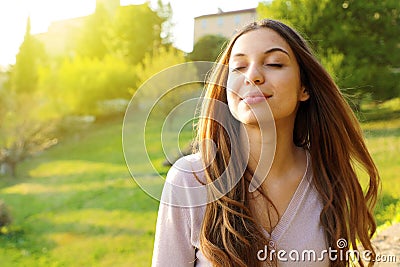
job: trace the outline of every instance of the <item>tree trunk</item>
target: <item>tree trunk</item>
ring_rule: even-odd
[[[16,162],[13,162],[9,163],[10,167],[9,165],[10,169],[10,173],[12,178],[16,178],[17,176],[16,170],[17,164]]]
[[[4,164],[4,168],[5,174],[11,174],[9,175],[13,178],[16,178],[17,176],[16,170],[17,164],[16,162],[6,161],[4,161],[3,164]]]

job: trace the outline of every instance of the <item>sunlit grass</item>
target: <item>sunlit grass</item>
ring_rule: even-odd
[[[366,138],[366,144],[376,164],[380,174],[382,185],[381,192],[375,213],[378,225],[385,226],[396,222],[400,222],[400,104],[400,98],[398,98],[376,105],[367,105],[361,117],[363,121],[362,128]],[[365,183],[365,174],[363,180]]]
[[[126,167],[119,164],[112,164],[105,162],[94,162],[79,160],[55,160],[48,163],[42,163],[36,168],[29,170],[29,176],[33,178],[40,178],[52,176],[63,176],[76,174],[80,174],[90,172],[106,172],[110,173],[121,172],[126,172]]]
[[[75,135],[41,155],[22,164],[18,170],[20,178],[13,180],[9,178],[0,179],[0,198],[4,200],[11,209],[14,221],[7,234],[0,236],[0,258],[1,266],[149,266],[153,241],[158,202],[146,195],[131,178],[123,158],[121,139],[121,120],[97,125],[93,125],[90,130]]]

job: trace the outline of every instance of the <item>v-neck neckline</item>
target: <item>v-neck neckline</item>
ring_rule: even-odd
[[[310,168],[310,163],[311,159],[308,151],[306,149],[306,157],[307,161],[306,165],[306,169],[300,182],[296,189],[290,201],[283,214],[279,220],[277,224],[273,229],[271,233],[263,228],[264,233],[267,237],[273,239],[270,241],[276,242],[280,239],[285,231],[286,231],[297,212],[302,201],[310,184],[308,178],[311,171]]]

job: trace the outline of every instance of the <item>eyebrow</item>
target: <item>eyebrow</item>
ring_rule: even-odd
[[[272,47],[274,48],[271,48],[267,50],[263,53],[264,55],[269,54],[275,52],[282,52],[286,54],[290,57],[289,53],[284,49],[282,48],[276,47]],[[236,54],[235,54],[231,57],[239,57],[246,56],[246,54],[242,53],[238,53]]]

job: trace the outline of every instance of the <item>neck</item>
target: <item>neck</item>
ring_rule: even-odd
[[[279,179],[280,177],[284,177],[288,170],[292,169],[296,165],[296,161],[304,155],[303,151],[293,143],[293,128],[294,123],[282,122],[275,122],[276,135],[270,130],[273,129],[273,125],[270,125],[263,127],[256,125],[244,125],[243,129],[240,135],[242,141],[248,140],[249,147],[249,159],[248,166],[250,170],[254,172],[254,176],[264,180],[264,178]],[[245,144],[245,142],[240,143]]]

